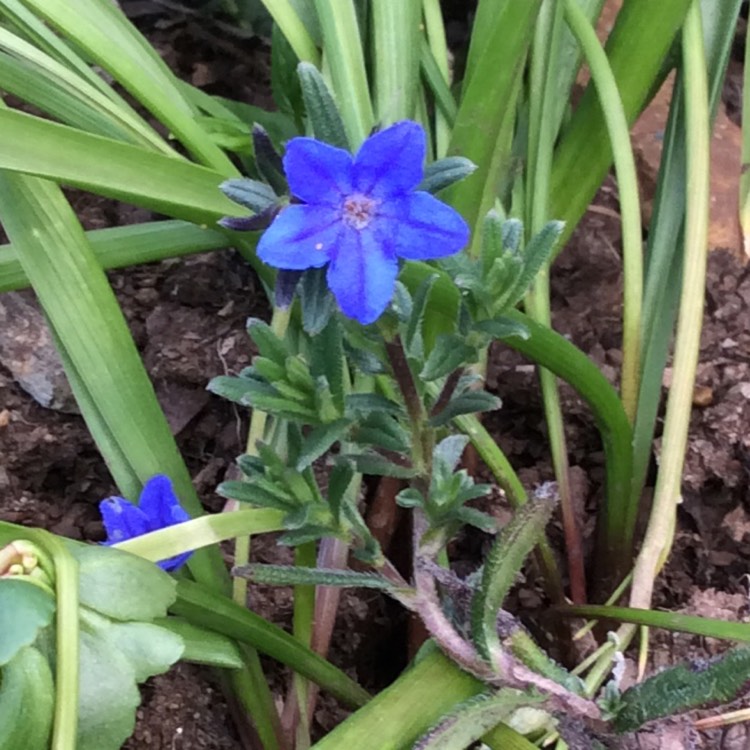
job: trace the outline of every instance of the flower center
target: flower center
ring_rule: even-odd
[[[342,217],[345,222],[354,228],[360,230],[368,226],[373,217],[376,208],[379,202],[366,196],[360,194],[356,194],[346,198],[343,205]]]

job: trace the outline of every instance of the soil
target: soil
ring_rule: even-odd
[[[737,620],[749,616],[747,568],[750,555],[750,437],[750,272],[738,256],[723,250],[711,254],[704,330],[675,550],[659,582],[655,605],[679,611]],[[222,502],[213,492],[242,450],[248,415],[205,391],[206,380],[217,374],[235,373],[248,364],[253,353],[244,330],[248,316],[269,317],[268,307],[251,271],[232,250],[111,272],[110,278],[204,504],[211,511],[221,510]],[[56,374],[54,408],[43,407],[19,386],[18,361],[22,356],[7,339],[0,339],[0,519],[40,527],[71,537],[96,542],[104,538],[97,501],[117,492],[80,417],[74,413]],[[613,383],[621,360],[621,288],[616,185],[606,183],[554,268],[552,286],[555,326],[598,364]],[[268,50],[261,41],[230,35],[188,11],[165,10],[166,2],[123,2],[177,74],[208,91],[266,107],[271,106]],[[239,750],[242,746],[219,686],[210,672],[185,663],[145,684],[135,733],[125,746],[130,750]],[[533,366],[500,345],[491,351],[487,384],[503,399],[503,408],[485,421],[529,489],[553,477],[549,460],[542,407]],[[330,658],[375,692],[396,677],[407,660],[407,618],[396,606],[376,593],[347,593],[342,600]],[[586,539],[590,541],[603,483],[603,453],[590,413],[571,388],[562,389],[571,464]],[[88,195],[69,194],[86,229],[148,220],[148,214]],[[712,654],[723,646],[704,638],[660,634],[654,640],[653,667]],[[255,587],[250,595],[254,610],[286,628],[291,621],[291,600],[286,590]],[[456,567],[462,574],[478,566],[489,538],[477,533],[462,535],[455,544]],[[513,594],[513,605],[532,621],[544,602],[534,582],[522,583]],[[323,735],[347,714],[332,701],[324,698],[315,716],[315,734]],[[699,737],[701,747],[747,747],[743,728]],[[285,561],[290,552],[266,537],[254,544],[253,555],[258,561]],[[267,662],[269,678],[279,701],[284,696],[287,671]],[[14,311],[33,303],[31,292],[0,297]],[[736,67],[727,85],[729,109],[738,85]],[[685,748],[687,728],[680,723],[674,733]],[[505,513],[499,495],[493,512]],[[656,746],[670,747],[665,734]]]

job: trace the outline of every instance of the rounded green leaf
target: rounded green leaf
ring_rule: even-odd
[[[34,643],[40,630],[46,627],[51,623],[55,610],[55,601],[52,595],[37,585],[21,579],[3,578],[0,583],[0,667],[6,664],[24,647]]]

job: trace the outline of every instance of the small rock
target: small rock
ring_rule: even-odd
[[[0,363],[9,370],[15,382],[43,407],[68,413],[80,413],[74,398],[59,356],[56,350],[46,321],[31,292],[10,292],[0,296]]]

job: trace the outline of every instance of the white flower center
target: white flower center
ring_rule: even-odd
[[[379,201],[360,194],[356,194],[346,198],[343,205],[342,217],[345,222],[354,228],[360,230],[368,226],[373,217]]]

